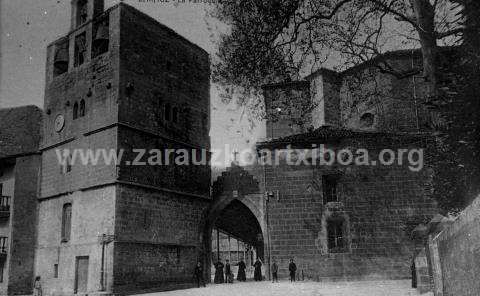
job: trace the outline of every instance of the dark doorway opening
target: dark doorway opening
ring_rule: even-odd
[[[246,276],[247,280],[253,278],[253,265],[258,257],[263,264],[262,270],[263,274],[268,273],[264,252],[264,236],[260,225],[257,218],[247,206],[239,200],[235,199],[222,210],[215,220],[210,234],[211,240],[211,250],[210,254],[211,262],[211,281],[214,282],[215,270],[214,265],[219,261],[225,264],[227,259],[230,262],[233,274],[237,279],[238,271],[238,265],[242,260],[246,266]]]

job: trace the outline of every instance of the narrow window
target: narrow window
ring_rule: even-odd
[[[71,172],[72,168],[72,157],[69,155],[66,162],[65,172],[67,173]]]
[[[8,237],[3,236],[1,237],[0,238],[0,253],[5,254],[7,253],[8,239]]]
[[[67,155],[66,157],[65,155],[65,162],[60,165],[60,174],[65,174],[71,172],[72,168],[72,159],[71,155]]]
[[[73,204],[68,203],[63,206],[62,217],[61,239],[62,242],[67,242],[70,240],[71,228],[72,205]]]
[[[77,14],[76,18],[77,22],[77,26],[79,26],[83,24],[87,21],[88,16],[88,12],[87,7],[88,1],[86,0],[79,0],[77,3]]]
[[[78,114],[79,108],[78,102],[75,102],[73,108],[73,120],[74,120],[78,118]]]
[[[80,102],[79,111],[79,115],[77,116],[81,117],[84,117],[85,115],[86,107],[85,102],[86,101],[82,99]]]
[[[173,107],[172,112],[172,121],[175,123],[179,122],[178,121],[178,109],[177,107]]]
[[[74,63],[75,67],[82,65],[85,62],[86,56],[87,47],[86,42],[86,33],[84,32],[75,37],[75,48]]]
[[[58,264],[54,264],[53,271],[53,276],[54,278],[58,278]]]
[[[170,104],[166,103],[168,104],[165,104],[165,110],[164,114],[165,112],[164,116],[166,121],[170,121],[171,117],[171,108]]]
[[[333,175],[324,175],[322,178],[323,191],[323,195],[324,203],[332,202],[336,202],[338,201],[337,192],[337,181],[338,177]]]
[[[0,263],[0,283],[3,283],[4,273],[4,263]]]
[[[329,251],[329,252],[333,253],[344,252],[345,250],[343,227],[344,225],[343,220],[332,220],[327,222],[328,247]]]

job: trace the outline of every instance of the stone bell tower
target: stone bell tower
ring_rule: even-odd
[[[210,73],[209,56],[205,51],[147,15],[128,5],[120,3],[103,11],[104,5],[102,0],[73,0],[72,6],[71,31],[48,46],[47,52],[42,151],[42,176],[38,207],[39,217],[35,262],[35,274],[41,275],[45,294],[52,295],[123,293],[133,293],[143,289],[162,290],[191,286],[191,275],[196,262],[205,256],[201,236],[204,211],[209,207],[210,166],[206,163],[201,165],[178,165],[171,163],[129,165],[137,155],[134,150],[157,151],[164,153],[168,149],[188,152],[190,160],[194,154],[199,161],[210,147],[209,129]],[[78,153],[102,153],[124,152],[117,162],[101,156],[95,164],[91,161],[83,162]],[[59,153],[67,163],[59,163]]]

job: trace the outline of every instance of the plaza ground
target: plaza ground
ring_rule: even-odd
[[[346,282],[301,282],[291,283],[287,281],[281,281],[278,283],[272,283],[268,281],[260,282],[253,282],[213,285],[209,285],[205,288],[198,288],[157,293],[142,294],[146,296],[223,296],[227,295],[232,296],[268,296],[272,295],[279,296],[305,295],[314,296],[406,296],[421,295],[412,289],[410,280],[399,280],[397,281],[368,281]],[[429,296],[433,294],[422,294],[422,296]]]

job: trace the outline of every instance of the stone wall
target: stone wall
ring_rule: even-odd
[[[412,132],[429,129],[430,119],[424,105],[426,94],[426,84],[422,78],[414,75],[401,78],[383,72],[373,65],[360,65],[342,73],[342,80],[339,94],[340,98],[341,120],[343,126],[354,129],[365,129],[396,132]],[[394,66],[394,69],[400,73],[407,73],[418,68],[418,58],[407,55],[388,58],[387,63]],[[374,117],[373,124],[369,125],[362,121],[362,116],[368,113]]]
[[[440,262],[443,287],[443,295],[437,292],[436,296],[440,295],[447,296],[467,296],[480,294],[480,283],[478,280],[478,274],[480,274],[480,265],[479,261],[480,251],[480,230],[478,226],[480,218],[480,198],[477,198],[472,204],[463,211],[453,223],[453,224],[440,233],[433,241],[438,246],[438,257]]]
[[[209,131],[210,123],[210,71],[208,54],[202,49],[150,17],[127,5],[121,5],[121,47],[120,45],[122,98],[120,102],[119,122],[158,134],[164,137],[187,143],[191,145],[208,149],[210,145]],[[174,108],[178,113],[177,123],[173,117]],[[170,119],[165,113],[169,105]]]
[[[100,188],[83,191],[77,191],[71,194],[58,196],[54,198],[39,200],[38,216],[37,246],[35,256],[35,274],[42,276],[42,285],[44,292],[54,296],[59,295],[72,295],[75,287],[75,276],[76,256],[89,256],[88,281],[88,293],[100,291],[100,279],[102,248],[100,238],[103,234],[114,235],[116,189],[114,185]],[[62,209],[67,202],[72,204],[71,232],[70,239],[66,242],[62,242],[61,234],[62,216]],[[106,288],[112,287],[113,253],[113,244],[108,244],[105,252],[106,282]],[[58,264],[58,277],[55,277],[54,264]]]
[[[407,278],[411,276],[410,267],[414,243],[410,238],[410,232],[418,223],[430,220],[436,212],[435,202],[429,198],[424,186],[429,177],[427,170],[412,172],[404,165],[380,166],[313,166],[280,164],[279,166],[266,166],[266,191],[278,192],[278,197],[270,200],[268,204],[268,212],[270,224],[271,256],[276,257],[280,267],[280,277],[286,277],[289,258],[295,258],[299,272],[303,271],[305,276],[316,280],[325,278],[336,279],[353,279],[386,278],[390,279]],[[344,231],[347,248],[344,252],[333,253],[328,250],[326,221],[339,217],[345,221]],[[415,144],[388,144],[381,139],[376,139],[352,141],[347,139],[329,147],[336,150],[347,147],[354,149],[360,147],[369,149],[369,156],[374,158],[379,149],[399,147],[406,148],[415,147]],[[322,178],[325,174],[338,176],[337,193],[339,197],[339,202],[324,203]]]
[[[197,260],[203,260],[202,236],[206,211],[210,200],[178,194],[133,186],[118,185],[119,192],[116,207],[116,236],[114,260],[115,264],[114,273],[114,292],[121,292],[146,289],[161,290],[191,286],[193,271]]]

